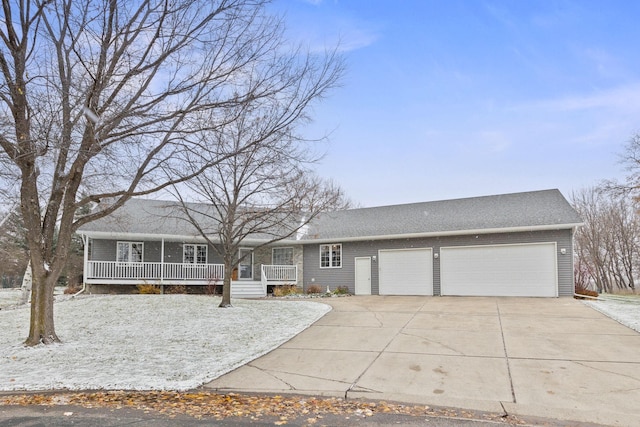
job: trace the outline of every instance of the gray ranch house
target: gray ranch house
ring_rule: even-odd
[[[296,284],[305,289],[314,284],[323,289],[345,286],[355,295],[426,295],[554,297],[574,295],[573,235],[583,221],[559,191],[545,190],[450,200],[344,210],[322,214],[289,239],[254,250],[261,243],[260,235],[243,243],[240,255],[247,255],[237,270],[232,272],[232,297],[264,297],[271,285]],[[166,212],[176,207],[174,202],[133,199],[111,216],[86,225],[79,230],[85,242],[84,280],[87,285],[116,286],[149,283],[164,285],[204,285],[220,283],[225,274],[221,259],[187,221]]]

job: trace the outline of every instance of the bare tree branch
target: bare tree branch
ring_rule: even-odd
[[[33,273],[32,314],[28,344],[57,342],[53,320],[52,290],[65,265],[73,233],[81,225],[111,213],[132,197],[149,194],[190,180],[210,167],[235,156],[235,152],[215,152],[216,140],[210,138],[238,121],[242,109],[268,106],[278,113],[276,131],[286,133],[291,125],[306,117],[308,104],[334,86],[343,66],[339,56],[319,57],[299,54],[282,54],[284,46],[282,20],[266,13],[264,0],[140,0],[134,3],[123,0],[3,0],[0,19],[0,177],[4,191],[9,191],[13,182],[18,182],[20,202]],[[297,81],[300,69],[314,78]],[[96,203],[102,207],[78,216]],[[57,247],[52,243],[57,231]]]

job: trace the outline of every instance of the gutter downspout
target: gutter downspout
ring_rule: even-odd
[[[603,300],[599,297],[594,297],[586,295],[580,294],[574,292],[574,297],[582,298],[586,299],[597,300],[601,301]]]
[[[73,294],[71,298],[74,298],[79,295],[85,292],[86,290],[86,283],[83,279],[83,285],[81,290],[74,294]]]

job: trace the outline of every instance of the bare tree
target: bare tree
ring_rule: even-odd
[[[265,98],[274,99],[287,88],[281,72],[286,63],[279,54],[284,44],[281,21],[266,14],[263,0],[141,0],[134,2],[119,0],[26,0],[18,2],[3,0],[0,16],[0,177],[3,190],[17,182],[33,276],[30,329],[26,345],[57,342],[53,313],[53,289],[66,263],[73,233],[81,225],[114,212],[131,197],[148,194],[190,179],[217,162],[236,155],[231,151],[201,159],[201,152],[211,153],[210,141],[204,137],[236,120],[239,106]],[[81,208],[98,203],[98,208],[81,217],[75,215]],[[340,62],[325,62],[327,73]],[[199,168],[183,166],[197,158]],[[56,227],[59,231],[56,248],[53,243]],[[100,200],[109,198],[110,204],[99,204]]]
[[[216,132],[216,154],[237,153],[241,147],[251,147],[225,159],[185,184],[189,191],[175,191],[180,199],[183,213],[213,248],[218,251],[224,263],[223,294],[220,307],[231,307],[231,274],[242,260],[239,256],[241,246],[246,245],[246,240],[253,240],[253,250],[294,235],[323,211],[348,207],[348,203],[339,187],[314,175],[307,167],[317,159],[307,145],[295,132],[296,125],[306,120],[305,109],[299,107],[299,101],[282,102],[282,96],[267,105],[263,102],[255,109],[244,108],[238,115],[239,119],[227,127],[224,132]],[[324,82],[327,77],[334,81],[339,75],[309,74],[307,68],[302,68],[300,77],[316,79],[312,87]],[[187,203],[181,194],[190,194],[199,204]],[[309,93],[314,98],[321,92],[314,90]],[[292,105],[295,109],[294,115],[289,114]],[[308,95],[304,95],[304,103],[308,104]],[[287,125],[283,126],[282,117],[287,119]],[[293,92],[294,100],[301,94]]]
[[[10,208],[8,212],[0,212],[0,281],[4,284],[19,285],[26,267],[28,255],[26,250],[25,233],[21,218],[18,210],[15,206]]]
[[[606,181],[604,187],[609,191],[614,192],[617,194],[628,194],[630,193],[637,199],[640,195],[640,133],[637,133],[630,138],[625,146],[624,150],[620,155],[620,160],[627,174],[624,183],[622,183],[615,181]]]
[[[599,292],[612,292],[618,289],[635,289],[635,280],[637,273],[637,260],[640,255],[640,220],[635,202],[628,194],[612,192],[609,187],[597,187],[585,189],[572,195],[572,202],[574,207],[582,217],[585,223],[576,234],[576,253],[579,258],[578,264],[581,268],[581,279],[584,283],[589,282],[593,283]]]

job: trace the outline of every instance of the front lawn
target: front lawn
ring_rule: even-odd
[[[29,320],[29,306],[0,311],[0,324],[3,330],[0,336],[0,390],[109,389],[152,390],[182,390],[195,388],[270,351],[299,333],[331,309],[328,305],[307,301],[255,300],[233,300],[233,308],[219,309],[220,298],[198,295],[116,295],[77,298],[55,303],[56,330],[63,344],[25,348],[22,343],[28,334]]]

